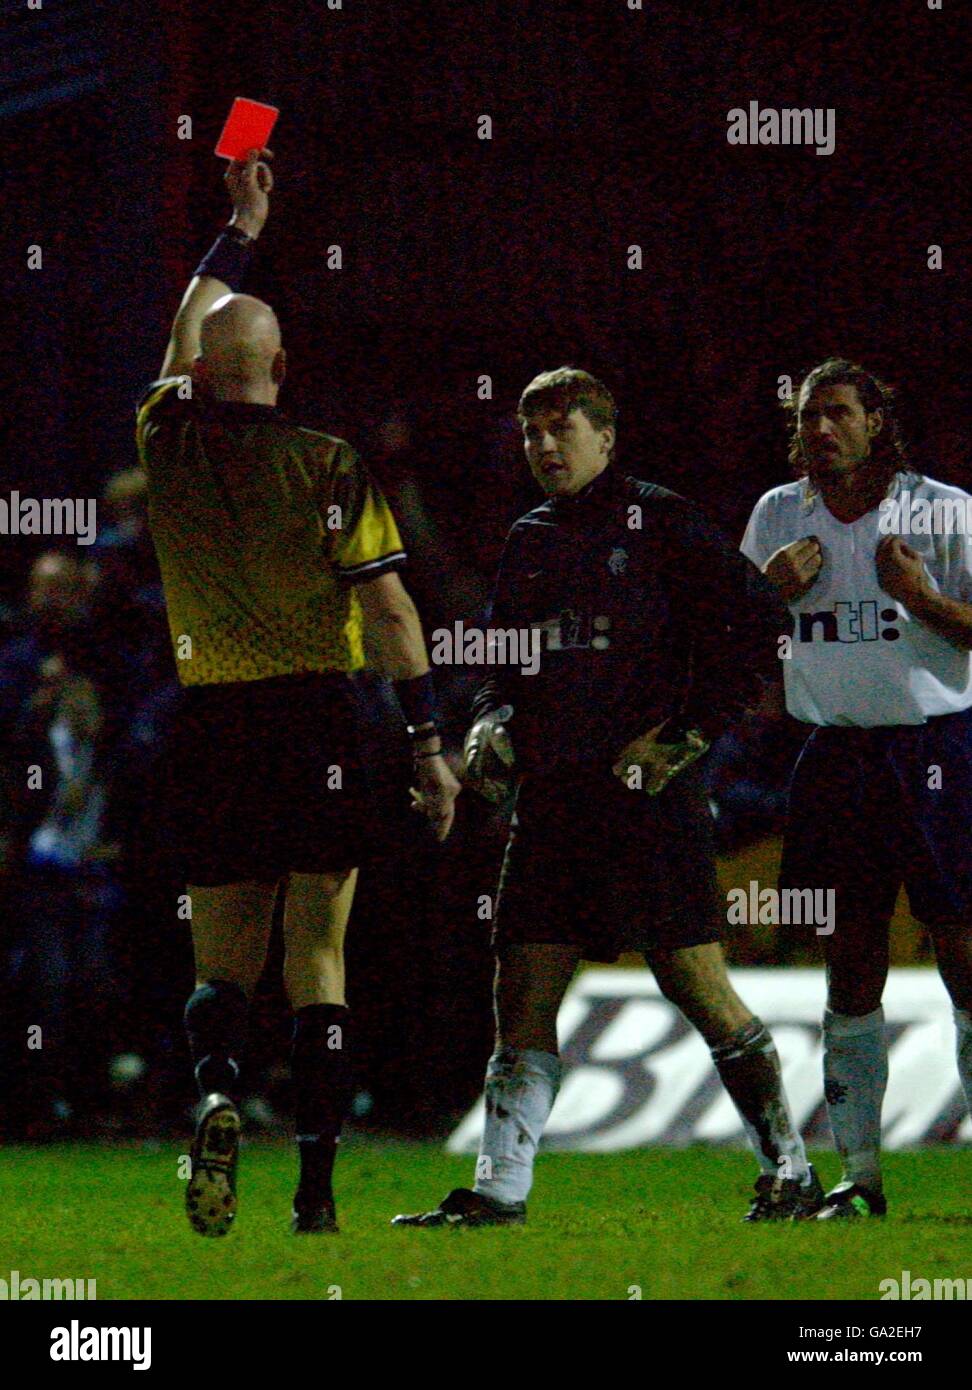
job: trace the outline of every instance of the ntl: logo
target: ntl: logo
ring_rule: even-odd
[[[879,620],[889,623],[897,622],[899,615],[895,608],[882,608],[879,613],[877,600],[856,602],[846,601],[836,602],[832,610],[823,610],[813,613],[800,611],[798,618],[797,640],[810,644],[818,638],[814,629],[819,625],[821,641],[852,643],[882,640],[897,641],[901,634],[896,627],[879,628]]]

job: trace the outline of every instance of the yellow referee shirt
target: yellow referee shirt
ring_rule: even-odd
[[[361,609],[353,586],[406,563],[400,536],[389,506],[349,443],[296,425],[271,405],[215,400],[197,388],[189,399],[183,377],[154,382],[137,404],[136,446],[148,477],[149,522],[163,580],[169,624],[180,682],[186,686],[244,681],[311,671],[354,671],[364,664]]]

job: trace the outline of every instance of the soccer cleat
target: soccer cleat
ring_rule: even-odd
[[[475,1227],[526,1224],[526,1203],[504,1204],[468,1189],[454,1189],[443,1201],[438,1208],[425,1213],[409,1215],[397,1215],[391,1222],[392,1226],[429,1228],[448,1227]]]
[[[226,1235],[234,1222],[237,1207],[236,1178],[240,1133],[240,1116],[233,1102],[224,1094],[214,1093],[206,1097],[198,1107],[196,1132],[191,1151],[191,1174],[186,1191],[186,1211],[193,1229],[202,1235],[213,1237]]]
[[[859,1219],[869,1217],[881,1218],[887,1214],[887,1203],[881,1191],[862,1187],[854,1182],[844,1181],[827,1194],[822,1208],[816,1215],[816,1219]]]
[[[756,1181],[756,1192],[744,1221],[751,1222],[802,1220],[814,1217],[823,1205],[825,1198],[823,1189],[811,1164],[809,1165],[810,1181],[802,1184],[798,1179],[788,1179],[766,1174],[761,1175]]]
[[[312,1234],[339,1233],[333,1200],[310,1204],[299,1202],[295,1198],[291,1218],[291,1230],[293,1234]]]

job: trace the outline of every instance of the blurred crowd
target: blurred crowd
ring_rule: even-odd
[[[182,1124],[192,1091],[180,1015],[193,975],[188,925],[173,910],[181,889],[159,830],[166,738],[180,701],[159,576],[147,522],[146,479],[139,468],[113,475],[103,492],[95,544],[45,550],[34,557],[22,592],[0,610],[0,973],[3,993],[1,1126],[8,1135],[33,1139]],[[406,1055],[418,1043],[441,1079],[445,1107],[449,1080],[464,1070],[447,1037],[449,1008],[462,1018],[466,988],[483,992],[483,1047],[487,1046],[489,957],[483,928],[469,908],[493,884],[504,840],[504,817],[471,805],[458,824],[447,857],[389,851],[388,881],[362,885],[354,917],[367,919],[357,976],[382,990],[382,970],[414,968],[414,952],[401,947],[417,934],[432,949],[433,982],[412,978],[409,988],[441,1026],[410,1037],[374,1000],[361,1011],[391,1099],[377,1118],[391,1125],[417,1114],[402,1086]],[[412,434],[405,414],[388,418],[371,440],[376,468],[395,508],[412,558],[407,580],[429,630],[455,619],[483,620],[502,527],[477,525],[475,497],[458,504],[453,489],[432,491],[409,466]],[[710,801],[721,846],[729,851],[780,829],[795,740],[786,723],[757,711],[714,749],[708,761]],[[274,1129],[281,1104],[274,1079],[284,1074],[283,1002],[270,986],[251,1074],[250,1123]],[[407,786],[407,755],[386,685],[366,672],[356,682],[372,767]],[[436,672],[452,753],[459,751],[472,673],[450,667]],[[510,440],[500,426],[480,466],[493,472],[496,486],[478,492],[511,517],[531,502],[498,493]],[[390,814],[382,833],[399,849],[414,829]],[[471,1039],[470,1084],[476,1085],[483,1057]],[[479,537],[476,548],[456,549],[456,536]],[[363,1089],[356,1108],[364,1116],[374,1097]],[[381,1078],[368,1083],[381,1099]]]
[[[100,505],[100,531],[92,546],[45,550],[30,565],[21,606],[6,609],[0,659],[0,743],[4,750],[0,780],[0,893],[3,899],[2,964],[5,1001],[3,1034],[6,1124],[31,1131],[70,1125],[77,1113],[92,1113],[107,1103],[112,1059],[138,1055],[129,1029],[134,1019],[128,884],[139,821],[154,763],[179,696],[169,643],[161,584],[147,525],[145,477],[136,468],[116,474],[108,483]]]

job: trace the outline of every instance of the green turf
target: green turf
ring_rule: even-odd
[[[879,1282],[909,1269],[913,1278],[972,1278],[971,1152],[936,1150],[886,1156],[886,1189],[893,1214],[884,1222],[745,1227],[739,1223],[754,1172],[746,1153],[704,1149],[599,1155],[554,1154],[540,1157],[527,1227],[493,1231],[400,1231],[387,1226],[391,1214],[432,1206],[450,1187],[469,1183],[471,1160],[452,1158],[433,1145],[381,1143],[357,1139],[346,1146],[339,1168],[341,1236],[294,1239],[287,1229],[293,1158],[287,1146],[248,1146],[241,1157],[241,1206],[235,1231],[223,1240],[207,1240],[191,1232],[181,1210],[183,1184],[177,1174],[178,1146],[10,1148],[0,1154],[0,1278],[97,1278],[98,1298],[165,1298],[328,1299],[337,1285],[343,1299],[627,1299],[633,1284],[648,1298],[879,1298]],[[824,1153],[818,1163],[824,1180],[836,1178],[835,1157]]]

